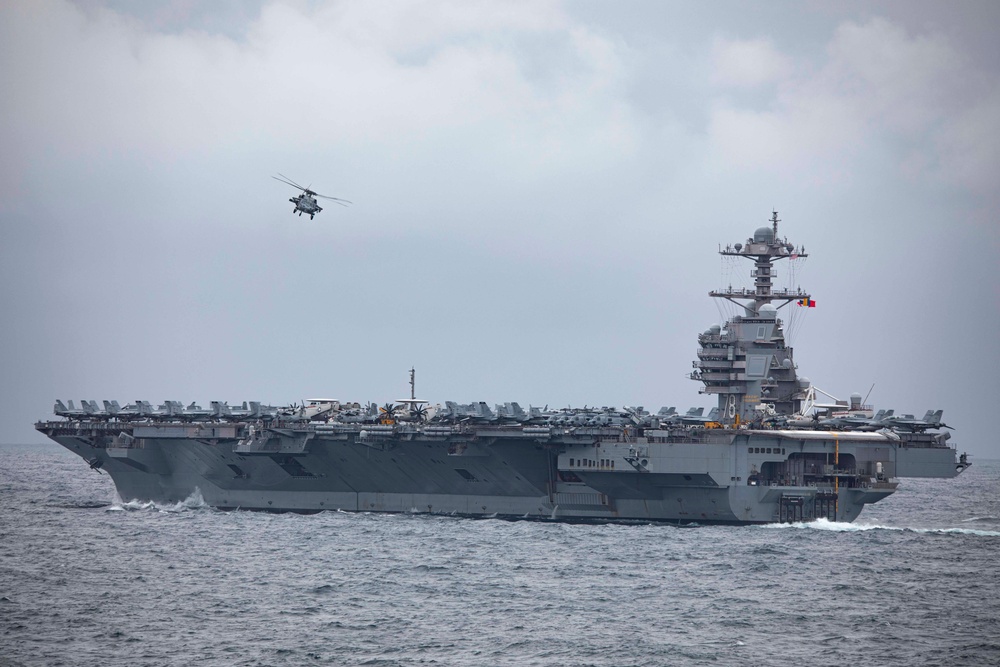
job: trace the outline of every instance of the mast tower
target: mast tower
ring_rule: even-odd
[[[805,250],[778,236],[778,213],[772,211],[771,226],[760,227],[745,244],[737,243],[719,250],[720,255],[742,257],[753,261],[754,287],[711,291],[709,296],[730,301],[743,309],[745,314],[734,316],[721,327],[714,325],[698,337],[700,345],[691,378],[705,383],[701,393],[718,395],[720,422],[729,425],[744,423],[771,413],[792,414],[799,411],[809,381],[796,378],[792,347],[786,346],[782,322],[777,316],[777,310],[795,301],[807,306],[813,304],[810,294],[799,289],[773,289],[772,280],[776,276],[772,265],[780,259],[807,257]]]

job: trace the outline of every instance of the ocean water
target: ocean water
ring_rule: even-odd
[[[56,445],[0,446],[0,665],[603,665],[1000,665],[1000,461],[978,461],[956,480],[905,480],[895,496],[867,508],[855,524],[816,523],[781,526],[679,528],[661,525],[589,525],[461,519],[441,516],[326,513],[307,515],[215,511],[194,499],[168,507],[118,500],[111,481]]]

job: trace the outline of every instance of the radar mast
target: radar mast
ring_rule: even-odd
[[[710,292],[709,296],[725,299],[744,308],[747,316],[754,316],[759,310],[760,306],[776,301],[781,301],[780,308],[793,301],[812,298],[800,289],[794,290],[788,289],[776,290],[772,289],[772,279],[775,275],[772,269],[772,263],[778,260],[788,258],[804,258],[808,256],[803,247],[796,247],[785,239],[778,239],[778,214],[773,210],[771,219],[772,227],[761,227],[756,230],[753,237],[747,239],[746,244],[737,243],[720,250],[720,255],[743,257],[754,261],[755,267],[751,275],[754,279],[754,290],[729,288]]]
[[[811,295],[797,288],[774,289],[772,264],[781,259],[807,257],[805,250],[778,236],[778,214],[774,210],[769,221],[773,225],[758,228],[745,244],[737,243],[719,250],[721,255],[747,258],[754,262],[754,288],[716,290],[709,293],[711,297],[727,300],[743,308],[744,314],[732,317],[721,327],[715,324],[698,337],[700,345],[691,378],[705,383],[701,393],[718,395],[719,420],[726,425],[735,426],[749,422],[760,424],[770,417],[799,413],[809,381],[797,378],[792,348],[787,346],[781,321],[776,311],[794,301],[804,305],[812,305]]]

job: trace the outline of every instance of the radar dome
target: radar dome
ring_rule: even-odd
[[[777,313],[777,309],[773,305],[769,304],[764,304],[759,307],[758,312],[758,317],[771,320],[776,319]]]
[[[754,233],[754,243],[771,243],[774,239],[774,234],[772,229],[766,226],[757,229]]]
[[[792,363],[791,359],[787,358],[785,358],[782,362],[782,367],[785,369],[789,369],[792,367]]]
[[[806,377],[800,377],[798,381],[800,388],[804,389],[808,388],[811,384],[810,380]]]
[[[736,243],[734,246],[734,247],[737,253],[741,251],[743,246],[742,245],[741,243]]]

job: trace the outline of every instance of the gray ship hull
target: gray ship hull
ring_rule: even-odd
[[[417,428],[399,429],[373,437],[361,427],[325,434],[312,424],[273,429],[249,438],[245,426],[212,424],[136,424],[51,422],[38,427],[57,442],[111,476],[123,500],[139,499],[171,504],[197,496],[210,506],[226,509],[308,512],[335,510],[358,512],[410,512],[555,520],[658,521],[677,523],[763,523],[821,518],[852,522],[866,505],[894,493],[897,476],[951,477],[957,474],[955,450],[928,442],[908,443],[875,433],[824,433],[805,431],[746,431],[695,429],[653,430],[634,438],[621,429],[571,429],[537,436],[523,429],[485,429],[429,435]]]
[[[763,523],[822,519],[852,522],[865,506],[893,494],[901,477],[953,477],[968,464],[948,445],[940,410],[929,410],[923,420],[884,409],[875,415],[859,394],[830,405],[816,403],[816,388],[800,377],[777,309],[795,302],[810,309],[817,304],[802,289],[773,289],[773,264],[808,256],[779,235],[776,211],[769,227],[760,227],[746,242],[720,247],[720,256],[753,261],[754,289],[728,287],[708,294],[743,309],[721,325],[714,325],[698,336],[699,348],[691,377],[719,402],[706,417],[700,407],[679,415],[673,407],[651,414],[640,407],[539,409],[506,402],[492,411],[485,403],[432,405],[415,397],[415,369],[410,370],[410,398],[380,407],[320,398],[279,409],[252,401],[236,408],[217,401],[208,410],[170,400],[157,408],[142,400],[123,408],[114,401],[83,401],[81,410],[57,400],[54,412],[66,420],[40,423],[35,427],[112,477],[122,498],[177,503],[196,495],[213,507],[281,511],[415,512],[562,520],[659,521],[682,523]]]

